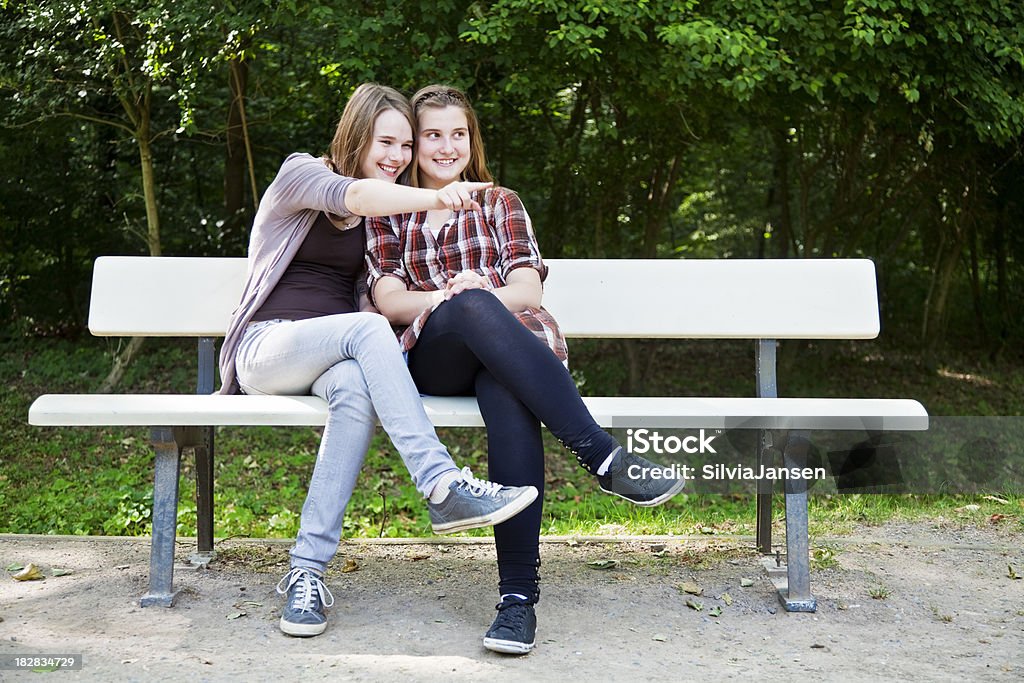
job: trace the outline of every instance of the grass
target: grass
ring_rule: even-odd
[[[870,588],[868,592],[871,598],[878,600],[884,600],[890,597],[892,593],[891,589],[882,584],[878,584]]]
[[[79,340],[19,339],[0,342],[0,374],[5,390],[0,396],[0,416],[6,426],[0,451],[0,533],[141,535],[150,533],[152,460],[147,430],[134,428],[36,428],[25,424],[29,404],[40,393],[93,392],[108,369],[115,342],[85,337]],[[1008,364],[996,368],[982,361],[954,360],[930,369],[914,362],[909,355],[868,344],[804,348],[799,363],[782,361],[782,386],[790,395],[909,396],[919,398],[934,415],[1020,415],[1024,404],[1024,367]],[[217,536],[294,537],[320,434],[313,428],[218,428],[215,467],[215,527]],[[753,535],[755,518],[752,495],[687,493],[656,509],[640,508],[599,492],[593,479],[578,470],[554,439],[546,436],[547,465],[544,533],[554,535],[672,534]],[[629,376],[615,342],[573,344],[575,375],[586,393],[710,395],[751,395],[753,359],[750,346],[731,342],[646,345],[642,350],[646,365]],[[858,524],[927,519],[966,525],[996,524],[1024,531],[1024,510],[1021,495],[876,495],[835,493],[811,496],[811,536],[846,533]],[[431,536],[425,507],[388,439],[381,432],[374,440],[345,520],[346,537]],[[122,381],[122,392],[192,392],[195,349],[181,340],[150,341]],[[458,463],[486,473],[486,439],[481,429],[443,429],[438,431]],[[179,534],[195,534],[194,469],[187,456],[182,465]],[[783,530],[781,499],[774,505],[776,529]],[[824,566],[835,560],[825,550],[817,561]],[[486,529],[470,535],[490,535]]]

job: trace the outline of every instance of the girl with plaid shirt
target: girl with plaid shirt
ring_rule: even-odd
[[[566,343],[556,321],[541,305],[542,283],[547,273],[527,213],[517,194],[507,188],[491,187],[477,193],[480,210],[431,210],[367,220],[367,261],[372,302],[397,327],[414,382],[423,394],[476,396],[487,429],[489,476],[508,485],[534,485],[542,494],[521,515],[494,527],[501,599],[497,617],[483,640],[486,648],[515,655],[529,652],[535,644],[536,617],[533,605],[539,600],[539,541],[544,483],[544,455],[540,427],[542,421],[575,456],[582,466],[597,477],[601,489],[645,506],[662,504],[682,489],[684,480],[648,476],[659,466],[623,450],[614,438],[598,426],[584,404],[567,369]],[[491,182],[477,119],[465,94],[454,88],[436,85],[422,89],[411,99],[418,127],[413,184],[435,189],[457,180]]]

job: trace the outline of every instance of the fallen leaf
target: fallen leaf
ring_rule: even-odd
[[[810,646],[812,650],[813,649],[827,649],[825,645],[819,643],[815,643]]]
[[[346,560],[344,565],[341,570],[342,573],[348,573],[356,571],[359,569],[358,563],[353,559],[350,558]]]
[[[960,512],[971,512],[979,510],[980,506],[976,504],[969,504],[961,507],[955,508],[955,511]]]
[[[592,568],[600,570],[605,570],[614,568],[618,566],[618,561],[611,559],[604,559],[588,562],[587,565]]]
[[[722,612],[722,607],[717,605],[708,610],[708,615],[712,617],[719,617]]]
[[[745,588],[746,587],[751,587],[755,584],[752,579],[744,577],[740,579],[740,586]]]
[[[243,611],[237,611],[239,612],[234,612],[230,614],[225,617],[229,620],[234,620],[242,617],[247,616],[247,613]]]
[[[983,496],[983,499],[992,501],[1001,504],[1009,504],[1009,501],[999,497],[992,495]]]
[[[30,563],[20,571],[12,576],[13,579],[19,581],[26,581],[41,580],[45,578],[40,569],[35,565]]]
[[[6,566],[5,569],[6,571],[13,572],[20,571],[25,566],[17,563],[13,563]]]
[[[579,542],[575,539],[574,538],[570,538],[566,543],[568,546],[573,547],[578,546]]]
[[[1006,514],[1000,514],[992,514],[989,519],[989,523],[996,524],[1006,518]]]
[[[429,559],[430,555],[426,554],[419,553],[415,554],[408,555],[408,559],[415,561]]]
[[[703,604],[692,599],[686,599],[686,606],[696,611],[700,611],[703,610]]]
[[[683,582],[676,587],[680,592],[693,595],[702,595],[703,591],[703,588],[699,586],[694,582]]]
[[[1012,566],[1013,565],[1008,565],[1008,577],[1012,580],[1021,580],[1023,577],[1017,574]]]
[[[726,606],[731,606],[733,602],[731,595],[728,592],[721,594],[720,599],[725,602]]]
[[[58,568],[54,568],[51,573],[55,577],[63,576],[73,574],[73,570]]]
[[[261,607],[262,603],[254,601],[247,601],[249,600],[236,603],[233,605],[236,609],[241,610],[243,615],[245,614],[245,609],[250,608]]]
[[[657,634],[652,637],[652,640],[659,642],[666,642],[667,638],[663,635],[659,634]]]

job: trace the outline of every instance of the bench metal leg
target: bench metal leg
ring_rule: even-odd
[[[756,547],[759,552],[766,555],[771,554],[773,481],[768,479],[758,480],[756,498]],[[763,468],[773,467],[772,434],[769,430],[760,430],[759,438],[758,464]]]
[[[213,427],[201,428],[200,444],[194,448],[197,479],[196,484],[197,530],[197,552],[189,557],[192,565],[205,566],[214,558],[213,543],[213,520],[214,442]]]
[[[154,605],[172,607],[177,594],[173,589],[173,567],[177,517],[178,487],[181,447],[173,428],[160,427],[151,429],[151,440],[155,450],[155,471],[152,520],[153,524],[150,565],[149,590],[140,600],[140,606],[145,607]]]
[[[213,426],[198,429],[198,437],[195,441],[197,527],[197,552],[190,557],[190,562],[195,566],[206,566],[214,558],[213,543],[214,432]],[[212,337],[199,337],[197,344],[197,381],[196,392],[201,395],[214,393],[216,366],[215,341]]]
[[[756,342],[755,364],[756,384],[756,395],[761,398],[777,398],[777,342],[773,339],[761,339]],[[756,543],[758,551],[764,554],[771,554],[771,526],[773,482],[769,480],[759,480],[756,497]],[[761,430],[759,434],[759,447],[756,460],[760,466],[769,467],[773,465],[773,434],[767,430]]]
[[[785,577],[781,576],[781,567],[769,569],[769,576],[778,589],[780,601],[788,612],[816,612],[816,601],[810,590],[809,561],[809,543],[807,481],[787,479],[785,483],[787,551]],[[784,468],[801,468],[805,466],[810,443],[807,432],[799,431],[789,433],[783,454]]]

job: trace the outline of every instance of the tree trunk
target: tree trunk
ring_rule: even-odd
[[[159,213],[156,194],[156,185],[151,141],[151,103],[152,83],[146,85],[144,95],[138,108],[128,114],[137,121],[135,136],[139,151],[141,168],[141,176],[147,221],[146,239],[150,256],[157,257],[162,255]],[[100,393],[109,393],[115,389],[132,360],[143,345],[144,339],[140,337],[132,337],[127,346],[115,355],[111,370],[101,385]]]
[[[975,319],[978,332],[986,338],[989,336],[986,330],[986,323],[983,308],[979,257],[978,252],[978,236],[976,223],[972,220],[969,232],[970,281]]]
[[[147,105],[140,112],[140,122],[136,137],[140,155],[142,181],[147,221],[147,243],[150,256],[162,256],[162,251],[159,215],[156,196],[156,186],[150,134],[150,112]]]
[[[955,273],[961,257],[965,241],[960,227],[954,225],[941,234],[928,293],[924,306],[924,310],[921,339],[927,354],[931,355],[938,349],[943,340],[949,294]]]
[[[226,218],[224,228],[225,242],[232,247],[236,245],[244,245],[243,229],[245,204],[246,171],[248,158],[245,139],[244,103],[248,77],[248,65],[237,57],[228,62],[230,99],[226,135],[224,182],[224,205]]]
[[[141,337],[131,337],[127,345],[122,349],[115,353],[111,370],[98,389],[98,393],[110,393],[115,389],[122,379],[125,372],[137,354],[141,349],[145,338]]]
[[[644,242],[642,257],[647,258],[655,258],[662,231],[670,213],[668,209],[668,200],[671,195],[675,185],[680,164],[680,155],[675,155],[665,163],[656,161],[652,177],[645,210]]]
[[[769,193],[769,213],[774,213],[773,209],[778,206],[777,223],[773,225],[770,240],[772,256],[776,258],[785,258],[789,256],[790,244],[793,238],[791,203],[790,172],[789,173],[790,159],[786,130],[776,125],[772,130],[775,152],[773,175],[774,184]],[[766,255],[766,242],[763,229],[761,231],[758,256],[762,258]]]

